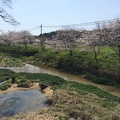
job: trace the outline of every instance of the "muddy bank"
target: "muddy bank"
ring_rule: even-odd
[[[40,89],[39,84],[40,83],[33,83],[33,85],[29,88],[27,88],[17,87],[17,84],[12,84],[11,87],[6,90],[2,91],[0,89],[0,95],[3,94],[5,94],[9,92],[14,92],[20,90],[25,90],[36,89]]]
[[[12,84],[11,87],[6,90],[2,91],[0,89],[0,95],[6,94],[10,92],[13,92],[21,90],[26,90],[24,91],[29,90],[36,89],[41,90],[40,85],[39,87],[39,83],[33,83],[33,85],[29,88],[17,87],[17,84]],[[42,89],[42,93],[44,93],[46,97],[51,97],[53,93],[53,89],[52,91],[51,87],[49,87],[45,88],[43,91]]]

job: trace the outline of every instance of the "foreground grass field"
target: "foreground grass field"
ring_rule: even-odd
[[[13,75],[15,80],[14,83],[19,83],[19,82],[20,81],[24,81],[20,83],[26,84],[30,84],[32,82],[39,82],[40,87],[41,86],[45,86],[45,87],[49,86],[54,90],[53,95],[52,97],[48,99],[47,104],[49,104],[49,107],[44,109],[40,109],[40,110],[34,113],[28,114],[30,113],[22,113],[14,117],[2,118],[4,120],[15,120],[19,119],[24,120],[24,119],[29,120],[29,119],[34,120],[61,120],[100,120],[100,119],[105,120],[119,120],[120,118],[120,114],[119,116],[120,110],[120,98],[112,95],[109,93],[96,87],[90,85],[86,85],[74,82],[66,81],[63,79],[59,77],[46,74],[36,73],[15,73],[9,70],[0,70],[0,74],[1,78],[0,79],[4,79],[6,76],[11,78],[12,79],[13,79]]]

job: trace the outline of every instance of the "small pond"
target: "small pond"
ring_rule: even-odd
[[[33,89],[35,90],[25,90],[27,91],[21,90],[13,92],[10,92],[6,94],[0,95],[0,117],[12,116],[21,112],[30,112],[35,111],[43,107],[47,107],[46,100],[47,102],[47,99],[44,94],[40,93],[42,92],[37,89]]]

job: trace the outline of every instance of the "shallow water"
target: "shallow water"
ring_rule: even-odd
[[[20,72],[35,73],[45,73],[61,77],[66,80],[70,81],[74,81],[85,84],[89,84],[100,88],[107,91],[116,96],[119,96],[120,98],[120,89],[113,86],[109,86],[105,85],[97,84],[85,79],[78,75],[71,74],[66,72],[61,72],[61,71],[54,68],[48,67],[42,65],[38,66],[31,65],[29,64],[25,64],[25,66],[23,67],[0,67],[0,69],[9,69],[15,72]]]
[[[46,107],[47,106],[46,101],[47,99],[44,94],[40,93],[42,92],[36,89],[33,90],[29,90],[25,91],[21,90],[13,92],[10,92],[6,94],[2,95],[0,95],[0,117],[9,116],[11,116],[21,112],[30,112],[35,111],[43,107]]]

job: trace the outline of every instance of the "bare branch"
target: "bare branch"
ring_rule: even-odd
[[[11,7],[12,3],[12,0],[0,0],[0,1],[3,5],[8,7],[12,9],[12,5]]]
[[[10,23],[10,24],[15,26],[21,24],[18,22],[10,15],[2,8],[0,6],[0,17],[6,22]]]

